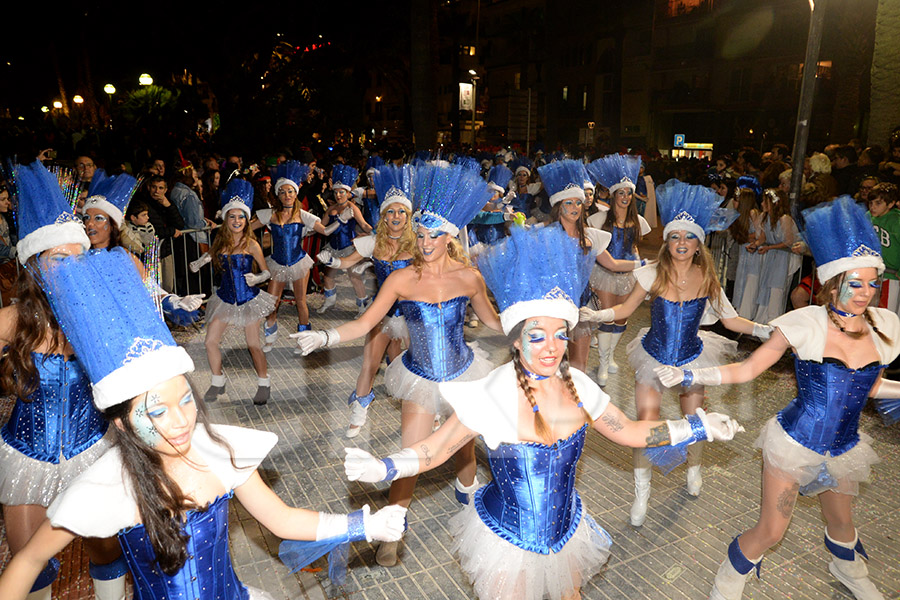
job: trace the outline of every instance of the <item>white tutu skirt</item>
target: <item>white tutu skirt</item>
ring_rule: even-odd
[[[585,513],[572,536],[559,553],[543,554],[527,551],[504,540],[488,528],[478,515],[473,502],[449,520],[449,526],[454,542],[451,550],[458,558],[461,568],[468,576],[479,599],[514,598],[518,600],[541,600],[548,597],[552,600],[560,600],[570,596],[601,570],[608,559],[612,542],[610,535]]]
[[[356,250],[355,245],[351,244],[345,248],[338,250],[330,246],[328,248],[331,253],[333,257],[340,258],[344,258],[353,254]]]
[[[412,402],[421,406],[426,412],[446,417],[453,413],[453,409],[442,396],[438,388],[441,382],[428,380],[415,374],[408,369],[403,362],[404,351],[387,366],[384,373],[384,382],[387,390],[390,395],[400,400]],[[469,344],[474,353],[473,361],[466,370],[452,381],[470,381],[483,378],[494,368],[486,353],[475,344]]]
[[[616,272],[610,271],[596,263],[593,267],[589,282],[591,287],[596,290],[603,291],[622,296],[630,294],[635,284],[636,280],[632,272]]]
[[[393,317],[387,316],[382,320],[381,327],[381,331],[386,334],[392,339],[397,339],[404,340],[409,338],[409,334],[405,319],[402,314]]]
[[[730,340],[712,332],[701,330],[698,334],[703,343],[703,348],[701,353],[697,358],[679,367],[685,369],[696,369],[723,365],[729,363],[732,356],[737,353],[737,342]],[[659,381],[654,369],[663,365],[645,350],[641,342],[649,328],[642,328],[634,339],[630,341],[626,348],[628,360],[635,372],[635,382],[651,386],[662,394],[666,388]]]
[[[804,493],[808,495],[816,495],[827,489],[840,493],[851,495],[858,495],[859,483],[869,479],[871,465],[881,461],[871,446],[872,437],[859,431],[860,440],[853,448],[836,457],[820,454],[803,446],[786,433],[776,417],[772,417],[764,426],[755,443],[756,447],[761,448],[766,467],[774,469],[786,479],[796,481],[801,487],[810,486]],[[828,487],[810,484],[823,477],[838,485]],[[827,474],[822,471],[827,468]]]
[[[108,430],[105,435],[89,448],[68,460],[61,456],[58,465],[30,458],[12,447],[0,438],[0,504],[11,505],[33,504],[48,507],[56,497],[68,487],[71,482],[95,462],[111,446],[111,435]]]
[[[206,320],[208,324],[214,319],[221,319],[227,323],[241,327],[245,327],[264,318],[274,310],[277,298],[262,289],[257,296],[251,300],[239,305],[224,302],[215,292],[208,302]]]
[[[291,283],[294,281],[303,279],[309,271],[315,264],[312,258],[308,254],[292,265],[286,266],[279,264],[270,256],[266,258],[267,267],[271,274],[271,279],[278,282]]]

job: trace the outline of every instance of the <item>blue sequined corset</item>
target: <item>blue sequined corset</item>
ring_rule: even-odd
[[[623,260],[636,260],[637,256],[634,251],[634,228],[630,227],[626,228],[614,226],[610,232],[612,237],[607,250],[613,258]]]
[[[351,218],[345,223],[338,219],[339,225],[329,236],[329,245],[335,250],[341,250],[351,245],[355,235],[356,222],[355,218]]]
[[[412,264],[412,259],[406,259],[391,261],[382,260],[372,257],[373,264],[377,282],[378,290],[390,274],[395,271],[406,267]],[[398,303],[395,303],[387,313],[387,317],[394,317],[400,315],[400,308]]]
[[[565,440],[560,440],[549,446],[537,443],[500,444],[496,450],[487,449],[493,480],[476,492],[474,504],[479,516],[487,527],[503,539],[525,550],[543,554],[558,553],[571,537],[581,520],[582,512],[581,500],[574,488],[577,463],[582,452],[587,426],[585,425]]]
[[[204,511],[188,511],[184,531],[189,537],[187,544],[188,559],[178,572],[170,576],[163,573],[156,562],[156,556],[144,526],[140,525],[119,532],[118,539],[134,581],[134,599],[139,600],[175,599],[194,600],[245,600],[249,598],[248,591],[238,579],[234,571],[229,552],[228,527],[228,503],[232,492],[218,498]]]
[[[223,268],[220,286],[216,292],[221,300],[230,304],[241,305],[255,298],[259,292],[258,288],[247,285],[244,275],[251,272],[254,260],[250,254],[219,255]]]
[[[644,349],[661,364],[679,366],[691,362],[701,354],[703,347],[702,341],[697,335],[707,300],[706,296],[680,303],[667,300],[661,297],[653,299],[651,307],[651,325],[641,342]]]
[[[532,195],[527,193],[523,194],[517,194],[511,201],[511,203],[515,212],[520,212],[528,216],[530,215],[530,207],[532,200]]]
[[[464,325],[468,296],[459,296],[440,303],[432,303],[404,300],[398,301],[410,334],[410,347],[402,356],[403,363],[412,373],[432,381],[449,381],[461,375],[472,363],[474,353],[466,344],[464,338]]]
[[[820,454],[830,453],[834,457],[851,449],[859,441],[858,428],[859,416],[867,400],[868,394],[880,374],[882,366],[874,363],[858,370],[850,369],[835,359],[826,359],[822,363],[805,360],[795,359],[795,371],[798,387],[798,397],[791,401],[776,417],[787,434],[803,446]]]
[[[269,226],[272,237],[272,259],[278,264],[284,266],[292,266],[305,257],[307,253],[302,249],[301,244],[303,237],[303,231],[304,227],[303,223],[297,222],[280,225],[271,222]]]
[[[71,459],[90,447],[101,439],[107,430],[108,422],[94,406],[90,382],[78,361],[73,358],[66,361],[64,355],[33,353],[32,358],[38,371],[39,387],[30,397],[30,401],[17,400],[8,421],[0,430],[3,440],[10,446],[30,458],[58,465],[61,456]]]

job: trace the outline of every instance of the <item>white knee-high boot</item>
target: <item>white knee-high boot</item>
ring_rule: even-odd
[[[862,559],[868,557],[859,539],[857,534],[852,542],[841,542],[831,539],[826,528],[825,537],[825,545],[833,555],[833,559],[829,564],[829,571],[845,586],[851,591],[857,600],[884,600],[883,596],[868,578],[868,572],[866,564]]]
[[[608,371],[611,352],[612,340],[613,334],[609,332],[601,330],[598,334],[599,367],[597,373],[597,382],[601,387],[605,386],[608,380]]]
[[[613,330],[610,335],[612,335],[609,352],[608,369],[608,374],[614,374],[618,372],[619,368],[615,361],[615,357],[614,355],[616,347],[626,328],[626,325],[613,325]]]
[[[126,590],[125,576],[128,570],[126,561],[122,555],[119,558],[108,564],[102,565],[97,565],[92,562],[89,563],[89,572],[92,578],[94,587],[95,600],[125,600]]]
[[[649,502],[652,472],[652,465],[649,460],[644,454],[644,449],[634,448],[633,453],[635,492],[635,498],[630,513],[630,521],[633,526],[641,526],[645,520]]]
[[[688,493],[693,496],[699,496],[702,484],[701,466],[703,449],[705,442],[697,442],[687,446],[687,465],[686,480]]]
[[[728,555],[718,569],[710,596],[710,600],[740,600],[747,580],[755,568],[759,577],[759,567],[762,557],[752,560],[748,559],[741,551],[737,536],[728,547]]]

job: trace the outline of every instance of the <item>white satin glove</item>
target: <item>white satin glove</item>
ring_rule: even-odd
[[[202,300],[205,298],[205,294],[196,294],[185,296],[183,298],[173,294],[174,308],[192,312],[198,310],[202,305]]]
[[[341,260],[338,258],[332,256],[331,251],[325,249],[320,252],[316,257],[319,263],[327,267],[334,268],[341,268]]]
[[[615,320],[615,314],[614,310],[610,308],[598,310],[594,310],[588,307],[581,307],[579,310],[579,322],[611,322]]]
[[[377,541],[388,542],[400,540],[403,535],[405,527],[405,520],[407,508],[397,505],[389,505],[372,514],[368,513],[368,505],[364,505],[364,525],[365,531],[368,541]]]
[[[373,266],[372,262],[369,260],[363,260],[350,267],[349,271],[353,274],[357,275],[361,275],[367,269]]]
[[[311,330],[293,333],[289,337],[295,339],[299,348],[300,348],[303,356],[305,356],[316,350],[336,345],[340,342],[340,336],[335,328],[327,330]]]
[[[257,285],[266,281],[270,278],[270,273],[267,269],[258,274],[248,273],[244,274],[244,279],[248,286],[252,287]]]
[[[351,481],[359,481],[371,483],[383,481],[390,481],[415,475],[419,473],[419,461],[418,456],[412,448],[406,448],[389,456],[384,460],[378,459],[366,451],[356,448],[345,448],[345,459],[344,463],[346,478]],[[389,473],[389,461],[392,467]]]
[[[686,370],[670,365],[662,365],[655,368],[654,371],[662,384],[666,387],[672,387],[676,385],[681,384],[687,387],[694,385],[720,385],[722,382],[721,372],[718,367],[711,367],[692,370]]]
[[[880,399],[891,399],[900,398],[900,381],[897,381],[889,379],[881,379],[877,389],[874,393],[870,393],[870,397]]]
[[[341,224],[337,217],[332,217],[331,221],[328,225],[324,227],[324,231],[326,236],[330,236]]]
[[[196,273],[205,265],[211,262],[211,257],[208,253],[204,253],[201,257],[196,260],[189,263],[189,268],[191,272]]]
[[[712,413],[706,414],[702,408],[698,408],[693,418],[699,418],[703,427],[703,432],[699,434],[694,431],[689,418],[666,421],[669,431],[671,445],[677,445],[684,442],[693,443],[700,441],[730,441],[736,433],[745,429],[738,422],[726,415],[718,413]]]
[[[754,323],[752,333],[753,336],[763,341],[765,341],[769,339],[775,328],[771,325],[758,323]]]

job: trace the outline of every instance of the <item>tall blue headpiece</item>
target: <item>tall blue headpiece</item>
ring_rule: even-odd
[[[558,227],[545,227],[528,230],[513,226],[509,237],[490,247],[478,256],[478,267],[498,304],[503,331],[507,334],[519,323],[529,317],[546,316],[564,319],[574,328],[579,318],[578,302],[588,283],[594,261],[590,253],[585,255],[576,241]]]
[[[101,410],[129,400],[173,377],[193,370],[193,363],[186,351],[175,343],[170,332],[159,316],[134,266],[132,258],[124,249],[114,248],[107,252],[91,253],[42,263],[41,271],[44,287],[57,320],[92,382],[95,405]]]
[[[138,185],[138,181],[129,174],[121,174],[107,177],[104,173],[100,178],[96,172],[89,188],[89,195],[84,204],[81,214],[86,214],[87,209],[94,208],[104,212],[121,228],[127,207]]]
[[[245,213],[248,220],[250,219],[253,206],[253,202],[254,192],[252,184],[248,181],[238,178],[232,178],[221,195],[221,205],[220,214],[224,220],[229,210],[236,209],[240,209]]]
[[[469,169],[480,175],[482,169],[480,161],[472,157],[462,155],[458,155],[454,157],[453,164],[457,164]]]
[[[579,161],[569,159],[559,160],[537,168],[545,188],[550,195],[549,200],[552,206],[566,198],[585,199],[583,185],[585,180],[584,165]]]
[[[757,177],[750,175],[745,175],[738,178],[736,182],[735,189],[749,189],[753,191],[758,199],[760,198],[763,192],[763,189]]]
[[[684,183],[676,179],[671,179],[656,189],[657,202],[661,217],[665,225],[663,235],[664,240],[671,231],[683,230],[695,234],[703,242],[707,232],[724,230],[736,220],[740,213],[732,209],[718,208],[723,198],[709,187]]]
[[[378,169],[385,165],[384,160],[378,155],[369,156],[366,162],[366,175],[369,176],[373,175],[376,169]]]
[[[488,185],[493,191],[498,193],[502,196],[506,193],[507,187],[513,176],[513,172],[509,168],[504,165],[498,165],[493,167],[492,167],[488,175]]]
[[[277,179],[273,189],[276,194],[282,186],[287,185],[294,188],[297,193],[299,193],[300,186],[305,182],[310,170],[309,165],[301,163],[295,160],[291,160],[283,163],[275,167],[272,172],[273,178]]]
[[[428,164],[414,167],[412,192],[416,210],[415,217],[416,225],[432,230],[440,230],[454,236],[490,201],[492,194],[485,181],[479,175],[460,165],[440,166]]]
[[[607,187],[611,196],[617,189],[626,188],[634,191],[639,175],[642,159],[638,156],[615,154],[611,154],[598,159],[588,164],[586,169],[592,181]]]
[[[411,191],[414,168],[410,164],[399,167],[392,165],[384,165],[375,170],[373,177],[373,182],[380,205],[379,213],[384,211],[391,203],[399,203],[403,205],[412,213]]]
[[[527,157],[521,156],[523,157],[516,157],[509,165],[510,168],[517,176],[520,171],[524,171],[529,176],[531,175],[531,171],[533,167],[533,161]]]
[[[860,206],[847,194],[830,202],[819,204],[802,212],[805,222],[804,238],[812,253],[817,266],[817,274],[820,281],[824,282],[846,271],[858,268],[873,267],[877,269],[879,274],[883,273],[885,266],[880,252],[881,244],[864,209]]]
[[[24,264],[31,256],[63,244],[78,243],[86,252],[91,246],[80,219],[74,215],[71,207],[64,197],[56,176],[50,173],[39,160],[27,165],[16,165],[14,177],[17,193],[17,210],[18,232],[17,254],[20,264]]]
[[[354,186],[359,174],[358,170],[350,166],[341,164],[337,164],[333,166],[332,175],[332,189],[344,189],[348,192],[351,192]]]

